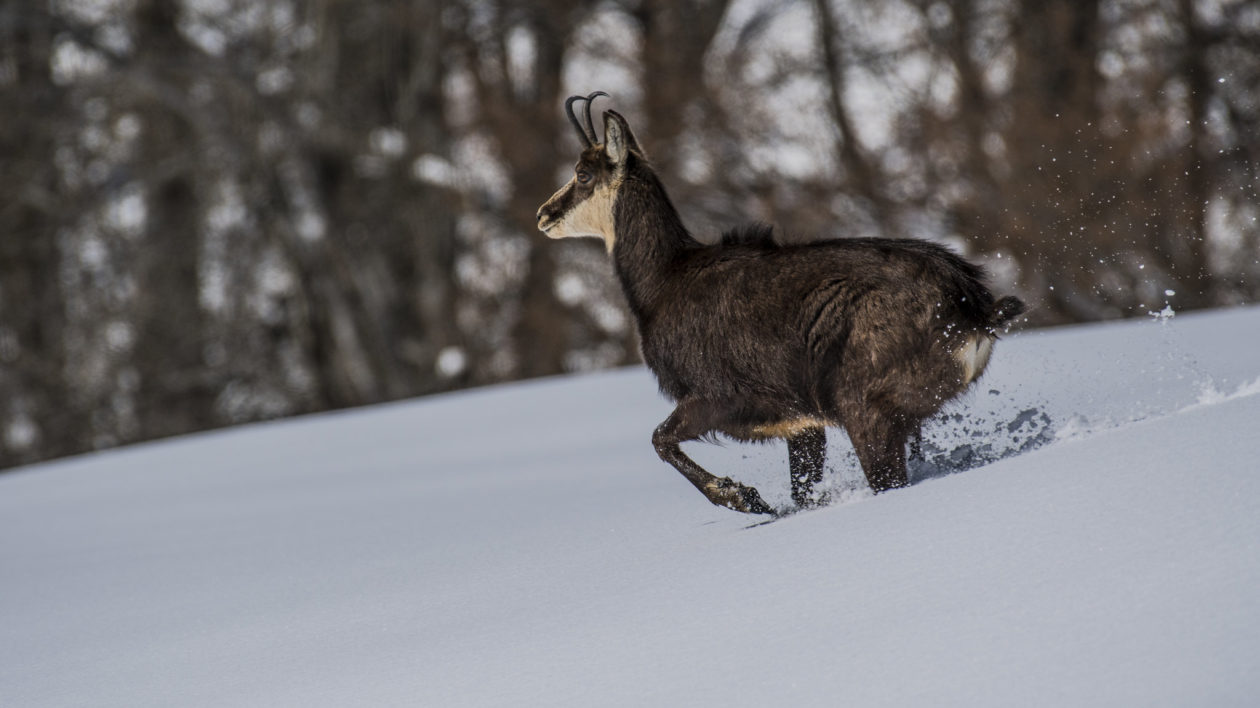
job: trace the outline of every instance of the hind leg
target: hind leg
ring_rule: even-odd
[[[923,427],[921,422],[911,427],[909,439],[909,459],[919,463],[925,462],[926,458],[923,449]]]
[[[826,438],[824,428],[819,427],[806,429],[787,439],[791,480],[791,494],[793,500],[800,509],[817,504],[812,495],[813,485],[821,481],[824,467]]]
[[[911,432],[916,426],[886,415],[872,413],[865,419],[847,427],[852,442],[870,487],[876,494],[892,489],[908,486],[906,455],[906,444]]]
[[[674,411],[653,433],[653,444],[660,458],[674,467],[714,504],[747,513],[771,514],[776,513],[761,497],[755,488],[740,484],[728,478],[718,478],[708,472],[681,451],[680,443],[697,439],[707,434],[722,431],[724,422],[728,419],[722,407],[699,399],[686,399],[680,403]]]

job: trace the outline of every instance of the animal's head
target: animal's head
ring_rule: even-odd
[[[549,238],[588,237],[602,238],[610,251],[614,241],[614,207],[618,191],[625,176],[628,162],[633,159],[643,159],[643,154],[623,117],[612,110],[604,111],[604,141],[598,141],[591,117],[592,104],[596,97],[608,95],[598,90],[586,97],[574,96],[567,99],[565,106],[567,114],[583,145],[583,149],[574,168],[573,177],[539,208],[537,214],[538,226]],[[574,113],[574,102],[585,101],[584,124]]]

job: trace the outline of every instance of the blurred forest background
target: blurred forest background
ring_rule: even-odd
[[[578,144],[561,111],[565,96],[602,89],[631,121],[692,228],[707,234],[753,218],[806,238],[863,235],[914,236],[943,241],[987,265],[998,288],[1028,300],[1033,325],[1140,316],[1169,304],[1179,310],[1260,300],[1260,2],[1253,0],[550,0],[4,0],[0,5],[0,467],[196,430],[409,397],[494,382],[636,362],[636,340],[600,243],[548,242],[534,229],[535,208],[568,177]]]

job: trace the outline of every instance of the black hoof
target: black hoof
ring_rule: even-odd
[[[760,514],[778,515],[778,511],[768,505],[760,496],[756,489],[751,487],[741,486],[740,492],[746,509],[744,509],[747,513]]]

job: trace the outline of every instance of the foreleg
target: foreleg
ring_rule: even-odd
[[[774,514],[773,510],[761,497],[755,488],[740,484],[728,478],[718,478],[708,472],[681,451],[680,443],[697,439],[707,434],[721,430],[721,423],[724,419],[721,408],[705,401],[690,399],[682,402],[674,411],[653,433],[653,444],[660,458],[674,467],[714,504],[747,513]]]
[[[787,439],[792,498],[798,507],[803,508],[817,504],[813,496],[813,485],[821,481],[824,468],[826,445],[825,429],[821,427],[806,429]]]

